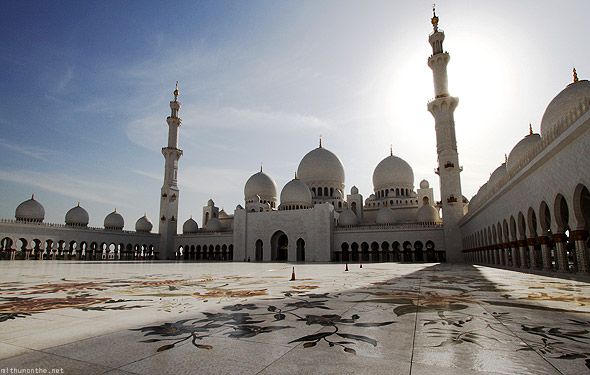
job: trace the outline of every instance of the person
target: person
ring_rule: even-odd
[[[252,261],[250,260],[250,256],[248,256],[247,262],[248,262]]]

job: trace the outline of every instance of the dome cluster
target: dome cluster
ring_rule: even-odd
[[[285,185],[281,192],[279,210],[307,209],[312,207],[316,203],[330,202],[336,207],[342,208],[344,197],[343,193],[345,178],[344,168],[339,158],[320,144],[319,147],[307,153],[300,162],[296,173],[296,177]],[[261,169],[247,180],[244,189],[245,203],[249,211],[260,211],[277,208],[277,189],[275,181]]]
[[[15,218],[17,221],[34,223],[42,223],[45,215],[45,210],[42,204],[36,200],[34,194],[30,199],[23,202],[15,209]],[[77,228],[87,228],[89,223],[89,214],[78,202],[77,205],[68,210],[65,215],[64,221],[66,226]],[[124,224],[124,220],[122,216],[114,210],[105,217],[104,222],[104,228],[107,230],[123,230]],[[150,233],[154,226],[145,213],[142,217],[137,220],[135,227],[136,232]]]
[[[543,140],[547,141],[558,135],[558,132],[563,131],[563,127],[572,123],[590,108],[590,82],[586,80],[579,80],[574,68],[574,80],[553,98],[546,108],[541,121],[540,134],[534,133],[531,126],[529,126],[529,133],[514,146],[506,158],[506,161],[493,171],[487,183],[483,185],[471,199],[470,206],[478,206],[490,192],[495,191],[505,178],[514,174],[535,155],[535,150],[540,150]]]
[[[311,208],[314,204],[330,202],[341,213],[346,207],[344,200],[345,172],[341,161],[334,153],[323,147],[320,142],[319,147],[312,150],[305,155],[300,162],[297,169],[296,177],[284,186],[281,192],[279,210]],[[393,197],[401,198],[388,205],[416,205],[414,186],[414,174],[410,165],[404,160],[392,154],[381,161],[374,170],[373,181],[375,192],[367,200],[372,201]],[[276,202],[276,184],[272,178],[261,170],[250,177],[245,184],[244,191],[246,205],[251,204],[249,211],[258,211],[256,204]],[[352,196],[358,194],[358,188],[353,186],[351,191]],[[423,188],[429,188],[428,181],[422,181],[427,184]],[[271,203],[271,208],[275,207]],[[376,204],[372,206],[381,206]]]

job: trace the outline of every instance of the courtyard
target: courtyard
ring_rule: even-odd
[[[471,265],[376,263],[362,264],[328,264],[107,262],[47,261],[2,261],[0,265],[0,371],[31,369],[63,372],[67,374],[348,374],[590,374],[590,283]],[[295,280],[290,280],[294,269]]]

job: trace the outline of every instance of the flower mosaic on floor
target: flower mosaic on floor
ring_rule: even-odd
[[[196,340],[202,340],[208,337],[209,330],[224,327],[232,329],[224,334],[231,338],[250,338],[258,335],[296,327],[289,325],[270,325],[270,323],[281,321],[296,323],[303,322],[307,325],[317,325],[321,327],[331,327],[333,331],[317,333],[300,337],[288,343],[303,342],[303,348],[310,348],[315,346],[321,341],[327,343],[331,347],[341,347],[345,352],[357,354],[351,346],[358,342],[362,342],[377,346],[377,340],[370,337],[340,331],[344,326],[365,327],[379,327],[391,324],[395,321],[375,322],[360,322],[360,316],[355,314],[348,318],[335,314],[328,314],[316,315],[303,313],[311,309],[332,310],[326,304],[331,297],[329,293],[304,295],[297,297],[286,291],[284,304],[279,307],[272,305],[265,307],[250,303],[230,305],[222,308],[233,313],[213,313],[203,312],[204,318],[200,319],[186,319],[157,326],[149,326],[136,329],[148,336],[157,335],[161,338],[144,340],[142,342],[152,342],[174,340],[174,342],[158,347],[158,351],[168,350],[189,339],[195,347],[202,349],[212,349],[211,345],[198,344]],[[166,336],[186,336],[178,339]],[[234,312],[244,310],[248,312]]]
[[[392,336],[413,334],[415,339],[407,342],[412,353],[437,353],[443,355],[457,351],[476,356],[496,350],[506,350],[515,354],[513,373],[519,373],[531,358],[549,364],[561,373],[590,371],[590,284],[552,279],[540,279],[536,276],[467,266],[460,273],[449,266],[424,267],[413,272],[396,274],[391,265],[369,264],[354,273],[335,270],[338,265],[329,265],[331,276],[303,277],[291,282],[286,277],[276,275],[282,268],[270,271],[239,274],[217,270],[211,273],[166,272],[130,275],[112,278],[102,276],[50,277],[22,282],[7,280],[0,282],[0,327],[9,327],[13,322],[38,318],[51,320],[56,316],[73,316],[83,318],[85,314],[93,314],[92,319],[111,317],[154,316],[148,324],[130,324],[125,329],[125,339],[149,348],[150,353],[174,353],[185,345],[199,352],[213,353],[234,345],[250,345],[254,342],[270,343],[307,352],[337,353],[367,358],[391,353]],[[493,367],[482,367],[472,370],[493,371]],[[290,267],[283,267],[286,275],[290,274]],[[420,355],[413,355],[415,361],[420,361]]]

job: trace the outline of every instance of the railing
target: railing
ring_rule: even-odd
[[[443,229],[443,223],[432,222],[427,223],[422,223],[400,224],[365,224],[350,226],[341,226],[335,227],[335,231],[346,231],[369,230],[373,229],[376,230],[393,230],[424,229]]]
[[[111,230],[99,227],[79,226],[68,225],[64,224],[39,222],[18,220],[10,219],[0,218],[0,224],[13,224],[20,225],[35,226],[49,228],[63,228],[77,230],[83,230],[94,231],[123,233],[153,235],[157,235],[157,233],[145,232],[140,232],[125,230]]]

